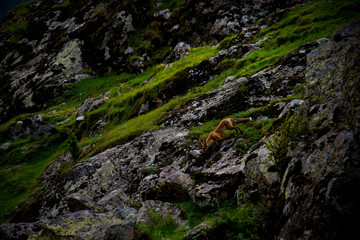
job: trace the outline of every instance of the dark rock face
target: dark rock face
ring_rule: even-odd
[[[334,35],[333,40],[324,41],[319,47],[307,55],[306,81],[307,90],[305,98],[306,104],[306,112],[309,123],[309,131],[306,137],[312,144],[301,141],[292,143],[288,155],[290,162],[287,171],[282,180],[281,192],[284,198],[282,214],[284,221],[277,239],[301,238],[324,239],[330,238],[341,239],[353,237],[359,224],[353,219],[358,219],[360,215],[359,206],[354,203],[360,201],[359,194],[355,191],[359,186],[359,132],[359,104],[354,102],[358,100],[360,88],[359,81],[359,25],[351,24],[340,30]]]
[[[49,124],[43,123],[42,115],[38,114],[27,118],[22,121],[19,121],[11,126],[8,134],[8,138],[13,140],[17,140],[27,136],[32,136],[33,141],[34,140],[38,140],[42,138],[45,138],[49,136],[56,131],[53,125]]]

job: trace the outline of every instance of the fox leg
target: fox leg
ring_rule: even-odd
[[[240,133],[242,133],[242,131],[239,126],[235,125],[230,122],[227,126],[228,129],[231,130],[235,130]]]
[[[237,127],[236,125],[236,131],[240,133],[244,133],[243,132],[238,125]]]
[[[214,141],[212,146],[212,150],[214,151],[216,146],[217,146],[217,143],[220,142],[220,145],[223,140],[223,138],[219,136],[215,135],[213,135],[212,138]]]

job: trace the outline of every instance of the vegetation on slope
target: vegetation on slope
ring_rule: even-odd
[[[278,20],[267,28],[260,31],[253,42],[262,39],[266,36],[272,36],[261,45],[261,49],[254,51],[242,59],[225,59],[232,66],[204,85],[196,86],[186,93],[167,100],[163,105],[145,114],[139,116],[135,114],[141,104],[148,100],[156,101],[158,94],[166,88],[169,83],[176,80],[189,69],[218,53],[234,36],[230,37],[217,48],[208,46],[192,49],[189,55],[182,58],[170,67],[161,64],[151,67],[141,75],[134,75],[129,73],[113,74],[103,77],[95,77],[83,80],[69,87],[68,92],[52,102],[52,106],[37,113],[31,113],[19,116],[0,126],[0,144],[10,142],[10,146],[5,150],[0,150],[0,188],[2,193],[0,199],[1,223],[9,215],[16,205],[27,200],[38,184],[38,179],[47,166],[62,153],[67,150],[75,152],[79,149],[87,148],[83,152],[74,154],[79,156],[77,162],[118,143],[123,142],[146,131],[160,128],[158,123],[166,113],[183,103],[222,85],[225,78],[231,75],[236,77],[250,76],[258,71],[275,63],[282,57],[305,43],[313,41],[323,37],[330,37],[337,29],[359,17],[360,5],[358,1],[330,1],[320,0],[297,6],[281,15]],[[17,140],[9,140],[7,134],[12,125],[33,114],[43,114],[45,122],[55,124],[56,133],[46,138],[35,141],[30,136]],[[245,140],[240,147],[244,153],[267,132],[274,120],[270,119],[252,123],[247,125],[247,129],[243,129]],[[95,98],[110,91],[109,100],[99,108],[86,114],[85,121],[80,123],[75,120],[78,108],[88,96]],[[220,119],[213,119],[198,127],[194,127],[191,131],[190,138],[204,138],[217,124]],[[107,115],[108,119],[105,129],[93,137],[87,136],[87,131],[100,119]],[[12,41],[18,41],[24,29],[28,23],[19,21],[18,25],[10,25],[7,30],[13,33]],[[235,114],[229,117],[256,116],[260,112],[266,110],[266,106],[249,112]],[[236,213],[226,214],[221,219],[231,219],[231,215],[238,216],[237,209],[242,207],[227,208]],[[246,233],[240,233],[234,237],[247,238],[252,235],[240,235]],[[181,1],[171,1],[172,6],[177,7]],[[150,226],[141,226],[145,233]],[[141,85],[150,79],[149,83],[144,86]],[[230,137],[233,133],[229,133],[224,137]],[[73,137],[68,131],[76,133]],[[270,24],[273,19],[266,19]],[[173,222],[168,219],[169,225]],[[178,231],[176,226],[173,231]]]

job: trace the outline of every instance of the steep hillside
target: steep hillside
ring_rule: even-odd
[[[360,146],[359,135],[360,57],[360,1],[191,1],[74,1],[70,0],[50,1],[35,0],[21,6],[5,15],[0,28],[0,80],[2,85],[0,104],[1,123],[0,128],[0,208],[1,216],[0,237],[6,239],[294,239],[346,239],[356,233],[360,211],[359,176]],[[222,142],[212,145],[202,153],[200,144],[223,118],[253,117],[250,122],[239,124],[242,133],[227,131]]]

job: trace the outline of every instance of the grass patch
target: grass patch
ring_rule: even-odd
[[[237,206],[230,201],[225,201],[215,209],[204,211],[199,210],[192,201],[176,203],[184,213],[184,217],[188,220],[188,227],[180,227],[172,217],[171,215],[164,217],[158,213],[150,212],[148,213],[150,220],[149,224],[145,224],[144,222],[137,222],[136,227],[142,232],[134,239],[184,239],[186,232],[202,222],[206,222],[208,224],[200,229],[197,236],[193,236],[193,239],[204,239],[208,236],[210,236],[214,239],[262,239],[262,234],[264,230],[264,224],[267,211],[267,206],[263,204],[256,205],[249,202],[245,202]]]
[[[10,39],[10,43],[15,43],[20,42],[18,41],[22,39],[24,33],[28,27],[29,25],[29,21],[25,18],[32,14],[29,8],[28,7],[29,4],[33,2],[33,0],[26,2],[24,2],[19,4],[14,11],[15,11],[15,13],[8,25],[4,28],[4,31],[9,33],[12,35]]]
[[[175,9],[179,7],[185,3],[187,1],[183,0],[168,0],[166,1],[161,1],[157,8],[160,9]]]
[[[148,217],[149,215],[150,221],[148,225],[143,222],[138,222],[136,225],[137,228],[140,229],[141,233],[138,237],[136,235],[134,239],[144,239],[161,240],[165,238],[167,239],[178,240],[183,239],[186,232],[186,227],[180,227],[171,215],[164,217],[160,214],[153,212],[148,212]]]
[[[208,234],[218,239],[263,239],[262,233],[264,229],[263,225],[265,221],[265,217],[267,210],[266,206],[262,205],[255,205],[249,202],[246,202],[236,207],[225,207],[221,208],[218,214],[216,214],[209,219],[212,226],[207,232],[206,235]]]
[[[35,189],[38,184],[38,180],[41,175],[49,164],[61,153],[63,147],[59,146],[48,146],[40,151],[30,150],[27,154],[23,154],[23,160],[19,163],[13,161],[11,164],[4,167],[4,165],[0,171],[0,193],[1,191],[0,200],[0,223],[3,223],[16,206],[27,199]]]
[[[127,73],[123,73],[119,75],[113,74],[102,77],[93,77],[82,80],[75,84],[68,85],[68,90],[63,94],[60,97],[56,98],[49,104],[54,106],[46,110],[48,111],[54,109],[68,109],[79,106],[86,98],[91,97],[95,98],[102,94],[112,90],[111,94],[115,94],[115,90],[114,87],[123,84],[127,82],[135,76]],[[134,80],[127,84],[126,88],[129,88],[137,86]]]
[[[159,129],[161,128],[157,124],[168,111],[181,102],[183,98],[177,98],[160,107],[146,114],[136,117],[116,126],[108,127],[107,128],[102,135],[102,136],[96,144],[95,149],[93,149],[94,152],[98,152],[107,148],[123,142],[125,142],[134,137],[139,135],[144,132]]]
[[[23,21],[15,22],[14,22],[9,25],[5,28],[5,31],[10,32],[12,35],[10,42],[15,43],[19,42],[20,39],[22,39],[23,34],[28,27],[29,24],[27,20],[21,20]]]
[[[64,8],[69,6],[71,2],[69,1],[71,0],[63,0],[62,2],[51,7],[54,9],[63,8]]]
[[[345,1],[347,0],[333,1],[320,0],[318,1],[313,1],[306,4],[296,6],[289,11],[287,11],[282,19],[269,27],[260,31],[258,38],[268,35],[273,36],[268,41],[264,47],[270,49],[278,47],[285,44],[299,42],[300,45],[307,42],[311,42],[324,37],[330,38],[335,32],[337,30],[350,22],[360,18],[359,12],[360,8],[360,1]]]

